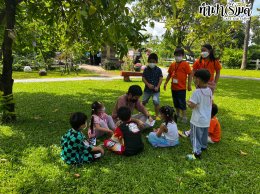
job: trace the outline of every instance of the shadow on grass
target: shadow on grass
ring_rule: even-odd
[[[215,172],[220,168],[226,172],[232,172],[238,170],[234,163],[242,164],[238,168],[247,167],[248,161],[257,162],[256,156],[260,152],[256,150],[259,145],[259,132],[257,128],[259,125],[260,117],[256,115],[243,114],[241,118],[237,118],[235,113],[221,106],[218,117],[221,123],[223,131],[223,136],[222,140],[219,144],[211,145],[209,151],[204,154],[202,163],[198,162],[192,165],[184,159],[186,154],[191,152],[191,148],[189,139],[181,139],[181,145],[174,148],[157,149],[150,147],[144,136],[150,131],[146,131],[143,137],[145,145],[145,151],[139,155],[129,158],[117,156],[107,151],[103,159],[92,165],[85,165],[80,168],[69,167],[62,162],[59,157],[60,149],[60,137],[70,128],[68,120],[71,113],[77,111],[85,112],[90,119],[90,106],[92,102],[98,100],[104,102],[108,113],[111,113],[118,96],[123,95],[126,91],[115,89],[87,89],[86,93],[78,92],[71,95],[58,95],[50,93],[32,93],[20,92],[16,93],[17,104],[18,122],[10,126],[11,133],[0,134],[1,155],[4,155],[13,165],[7,168],[17,173],[10,175],[13,181],[19,178],[17,186],[18,192],[24,193],[41,191],[45,192],[92,191],[106,191],[116,192],[115,188],[124,191],[129,191],[134,188],[128,184],[124,185],[121,183],[111,182],[111,180],[121,180],[131,183],[140,187],[142,192],[157,192],[159,188],[169,191],[168,185],[180,190],[178,191],[185,191],[191,185],[198,187],[199,185],[196,180],[211,176],[208,172],[208,168]],[[249,93],[234,89],[223,82],[218,92],[218,96],[230,93],[235,93],[236,98],[242,97],[250,99]],[[162,94],[162,104],[168,104],[172,105],[172,99],[168,95]],[[181,180],[186,179],[187,186],[182,190],[180,186]],[[246,157],[240,156],[239,149],[249,153]],[[74,173],[81,173],[81,179],[75,179]],[[168,184],[161,183],[157,181],[158,178],[166,181]],[[221,176],[215,177],[215,180],[222,181]],[[153,110],[151,101],[148,108]],[[246,129],[250,123],[251,129]],[[217,160],[213,165],[211,160]],[[228,87],[222,91],[221,87]],[[258,98],[257,94],[254,98]],[[209,180],[214,184],[219,185]],[[185,126],[181,124],[179,126]]]

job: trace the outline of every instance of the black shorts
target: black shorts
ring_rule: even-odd
[[[179,109],[182,110],[186,110],[186,90],[172,90],[172,95],[174,106],[174,107]]]

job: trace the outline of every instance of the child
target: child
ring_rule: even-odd
[[[158,57],[155,53],[151,53],[148,58],[148,67],[146,67],[143,73],[142,79],[145,84],[145,86],[143,98],[142,102],[144,106],[149,102],[150,97],[152,97],[155,111],[155,115],[157,119],[159,119],[158,115],[160,106],[159,107],[160,101],[159,102],[160,92],[160,88],[163,78],[162,72],[160,68],[155,65],[158,63]]]
[[[75,112],[70,118],[70,123],[72,128],[68,130],[68,132],[62,137],[61,142],[62,147],[61,156],[62,160],[66,162],[68,164],[79,164],[91,162],[100,155],[101,152],[102,156],[104,154],[104,150],[100,147],[94,147],[87,142],[85,137],[83,133],[81,132],[86,126],[87,116],[83,113],[79,112]]]
[[[123,155],[130,156],[135,155],[143,151],[144,145],[142,141],[141,133],[136,123],[132,121],[133,117],[131,120],[131,110],[127,107],[120,107],[118,110],[117,114],[122,122],[122,124],[118,127],[116,129],[112,138],[104,141],[104,146],[110,150],[118,154]]]
[[[95,145],[96,140],[95,138],[103,135],[106,133],[112,136],[115,128],[115,125],[113,120],[111,116],[107,115],[105,112],[105,108],[103,104],[100,102],[96,101],[92,104],[91,109],[92,107],[92,114],[90,128],[88,132],[89,137],[92,145]]]
[[[181,48],[177,48],[174,52],[176,62],[172,63],[169,68],[168,71],[168,75],[166,79],[166,81],[164,85],[164,90],[166,90],[167,83],[168,83],[171,78],[172,78],[171,88],[172,90],[172,96],[175,109],[176,107],[177,115],[178,117],[182,117],[182,122],[186,123],[187,122],[186,109],[186,88],[190,91],[191,91],[191,79],[192,81],[191,73],[191,69],[189,63],[183,60],[184,54],[184,50]],[[188,78],[188,89],[186,85],[186,84],[187,76]]]
[[[191,131],[190,136],[191,142],[193,149],[193,154],[188,154],[187,157],[189,160],[193,160],[197,158],[201,158],[201,152],[207,148],[208,138],[208,128],[210,124],[211,111],[212,107],[212,93],[211,89],[207,87],[208,82],[210,78],[210,74],[208,70],[204,69],[200,69],[195,72],[194,77],[194,81],[196,86],[196,90],[193,93],[190,99],[187,103],[188,105],[192,110],[192,116],[190,121]]]
[[[210,73],[210,79],[208,83],[208,87],[214,92],[220,76],[220,71],[222,67],[219,61],[215,58],[214,53],[213,47],[209,44],[206,44],[202,46],[201,51],[201,57],[194,62],[193,67],[193,74],[199,69],[203,68],[208,70]],[[215,78],[214,75],[215,71],[216,73]]]
[[[211,115],[210,125],[208,129],[208,134],[209,132],[208,139],[208,143],[215,143],[220,141],[221,137],[221,127],[219,122],[215,115],[218,113],[218,108],[216,104],[212,104],[212,108]],[[184,131],[183,133],[184,137],[189,137],[190,135],[191,130],[187,131]]]
[[[153,132],[150,132],[148,136],[148,141],[155,147],[166,147],[175,146],[179,144],[179,138],[178,131],[176,123],[177,119],[177,116],[173,113],[175,112],[173,108],[168,106],[164,106],[160,108],[161,119],[165,122],[160,126],[161,127]]]
[[[215,143],[220,141],[221,137],[221,127],[219,122],[216,116],[215,116],[218,112],[218,106],[216,104],[212,104],[212,108],[211,117],[210,126],[208,130],[209,135],[208,138],[208,143]]]

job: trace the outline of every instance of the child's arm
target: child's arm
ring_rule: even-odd
[[[102,127],[98,124],[94,124],[96,130],[102,131],[110,134],[111,135],[113,135],[113,131],[109,129]]]
[[[143,76],[142,79],[146,86],[150,89],[154,89],[154,86],[147,81]]]
[[[136,123],[140,128],[144,128],[144,123],[140,120],[135,118],[131,118],[131,121]]]
[[[187,101],[187,103],[188,107],[192,109],[196,108],[197,104],[194,103],[190,101]]]
[[[171,77],[170,73],[169,73],[166,79],[164,86],[164,90],[166,90],[167,83],[168,83]]]
[[[157,137],[160,137],[161,136],[163,132],[167,132],[168,131],[166,126],[163,124],[162,123],[159,129],[158,129],[156,133]]]
[[[158,85],[154,88],[156,92],[157,91],[158,91],[160,87],[163,80],[163,77],[160,77]]]

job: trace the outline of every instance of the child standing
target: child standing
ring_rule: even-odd
[[[158,116],[160,105],[159,107],[160,101],[159,99],[160,95],[160,88],[163,78],[162,72],[160,68],[157,66],[156,66],[158,62],[158,57],[155,53],[151,53],[148,58],[148,67],[146,67],[143,73],[142,79],[145,84],[144,94],[143,97],[143,102],[142,100],[143,105],[146,105],[149,101],[150,97],[152,97],[155,111],[155,115],[158,120]]]
[[[193,74],[199,69],[203,69],[201,68],[207,69],[210,73],[210,79],[208,83],[208,87],[214,92],[220,76],[220,71],[222,67],[219,61],[215,58],[214,53],[213,47],[209,44],[206,44],[202,46],[201,51],[201,57],[194,62],[193,67]],[[215,77],[214,78],[215,71],[216,73]]]
[[[91,109],[92,107],[92,114],[89,132],[88,133],[91,143],[91,144],[95,145],[95,138],[98,137],[102,136],[107,133],[108,134],[112,136],[115,128],[115,125],[113,120],[111,116],[106,114],[105,112],[105,108],[103,104],[100,102],[96,101],[92,104]]]
[[[161,119],[165,122],[160,126],[161,127],[153,132],[150,132],[148,136],[148,141],[155,147],[166,147],[175,146],[179,144],[179,138],[178,131],[176,123],[177,121],[177,116],[173,113],[175,112],[173,108],[168,106],[164,106],[160,108]]]
[[[182,122],[186,123],[187,122],[186,109],[186,87],[190,92],[191,90],[191,79],[192,81],[191,73],[191,69],[189,63],[185,61],[183,61],[184,54],[184,50],[181,48],[177,48],[174,52],[174,54],[176,62],[173,62],[170,66],[168,70],[168,75],[166,79],[166,81],[164,85],[164,90],[166,90],[167,83],[168,83],[171,78],[172,78],[172,82],[171,86],[172,92],[172,96],[175,109],[176,107],[177,115],[178,117],[182,117]],[[188,87],[186,86],[186,82],[188,76]]]
[[[131,118],[131,110],[127,107],[120,107],[118,110],[117,114],[122,122],[122,124],[118,127],[116,129],[112,138],[104,141],[104,146],[110,150],[118,154],[122,155],[130,156],[135,155],[143,151],[144,145],[142,141],[141,133],[136,123]]]
[[[208,143],[216,143],[220,141],[221,137],[221,127],[219,122],[216,116],[216,115],[218,112],[218,106],[216,104],[212,104],[212,108],[211,117],[210,126],[208,130],[209,135],[208,138]]]
[[[72,128],[68,130],[68,132],[62,137],[61,142],[62,147],[61,156],[62,160],[66,162],[68,164],[79,164],[91,162],[101,153],[102,155],[104,154],[104,150],[100,147],[94,147],[87,142],[85,135],[81,132],[86,126],[87,116],[83,113],[79,112],[75,112],[70,118],[70,123]]]
[[[193,154],[188,154],[187,157],[189,160],[193,160],[197,158],[201,158],[201,152],[207,148],[208,138],[208,128],[210,124],[212,104],[212,91],[207,85],[210,78],[210,74],[208,70],[204,69],[200,69],[195,72],[194,77],[194,81],[196,86],[196,90],[193,93],[190,99],[187,103],[188,105],[192,110],[192,116],[190,122],[191,129],[190,138],[193,150]]]

